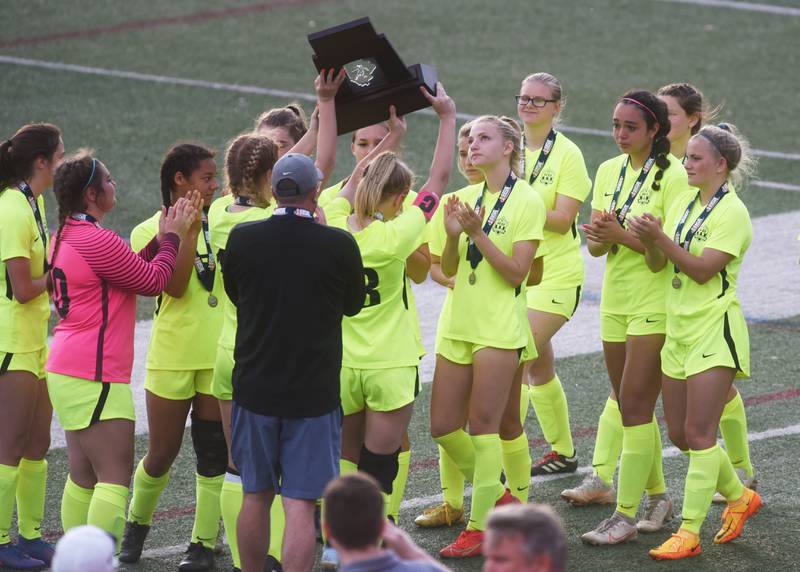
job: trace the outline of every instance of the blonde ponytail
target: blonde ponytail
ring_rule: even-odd
[[[358,184],[355,195],[354,211],[360,222],[373,216],[385,195],[393,195],[408,191],[413,183],[413,173],[403,162],[399,160],[396,154],[390,151],[386,151],[377,156],[368,166],[362,179]]]

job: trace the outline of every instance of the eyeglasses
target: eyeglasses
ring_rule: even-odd
[[[554,103],[559,100],[553,99],[548,99],[541,97],[531,97],[523,95],[515,96],[516,101],[519,106],[526,106],[530,104],[537,108],[541,108],[545,107],[547,103]]]

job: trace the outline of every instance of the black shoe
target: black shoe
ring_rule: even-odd
[[[282,566],[280,562],[271,555],[267,554],[267,559],[265,565],[264,572],[283,572]]]
[[[124,563],[135,563],[139,561],[145,540],[149,532],[150,526],[128,521],[126,524],[121,545],[121,550],[117,560]]]
[[[181,572],[197,572],[209,570],[214,566],[214,557],[213,550],[206,547],[200,542],[191,542],[187,548],[186,555],[180,563],[177,569]]]
[[[569,457],[560,454],[555,451],[550,451],[532,465],[531,472],[531,476],[551,475],[555,474],[574,473],[578,467],[577,455],[574,451],[573,456]]]

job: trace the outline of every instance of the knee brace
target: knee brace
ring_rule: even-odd
[[[397,475],[399,467],[398,458],[400,451],[400,447],[395,452],[388,454],[379,454],[369,451],[366,446],[362,446],[358,467],[359,471],[365,472],[375,478],[378,482],[383,492],[391,494],[393,490],[393,482]]]
[[[228,458],[227,447],[224,435],[222,422],[201,419],[192,411],[191,418],[191,435],[197,461],[197,473],[202,476],[211,478],[225,474],[228,465]]]

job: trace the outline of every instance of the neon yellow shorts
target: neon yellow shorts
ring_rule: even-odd
[[[127,419],[135,422],[135,414],[131,388],[129,383],[98,382],[55,373],[47,372],[48,391],[54,409],[64,430],[82,430],[99,421],[114,419]]]
[[[440,338],[437,353],[451,362],[463,365],[471,365],[474,361],[474,354],[483,349],[490,346],[476,344],[471,342],[446,338]],[[516,349],[522,363],[527,348],[532,347],[533,357],[526,361],[529,361],[538,357],[532,335],[529,330],[528,339],[525,346]],[[511,350],[513,348],[498,348]]]
[[[661,365],[664,375],[680,381],[714,367],[727,367],[735,369],[737,378],[750,377],[750,363],[749,336],[745,319],[740,309],[729,309],[723,317],[696,342],[690,345],[680,343],[680,340],[668,336],[661,351]]]
[[[161,398],[172,400],[186,400],[191,399],[198,393],[210,395],[213,375],[213,369],[191,370],[164,370],[146,369],[144,388]]]
[[[341,384],[340,393],[344,415],[349,415],[362,411],[367,408],[373,411],[392,411],[412,403],[420,391],[420,384],[417,366],[378,369],[357,369],[342,367],[340,375]]]
[[[533,336],[532,332],[529,327],[528,332],[528,339],[526,345],[523,349],[521,353],[520,359],[520,363],[523,363],[536,360],[538,357],[538,352],[535,344],[535,340]]]
[[[625,342],[628,336],[664,335],[666,331],[666,315],[662,313],[638,314],[625,315],[601,312],[601,339],[605,342]]]
[[[46,346],[39,350],[25,353],[0,352],[0,376],[10,371],[24,371],[32,373],[39,379],[45,379],[45,367],[47,359],[48,351]]]
[[[234,366],[233,352],[222,347],[218,347],[211,386],[211,392],[218,400],[232,401],[232,374]]]
[[[527,300],[527,308],[534,310],[559,315],[565,317],[568,321],[573,316],[577,308],[581,298],[581,286],[574,287],[563,289],[543,289],[535,286],[528,288],[526,292]]]

